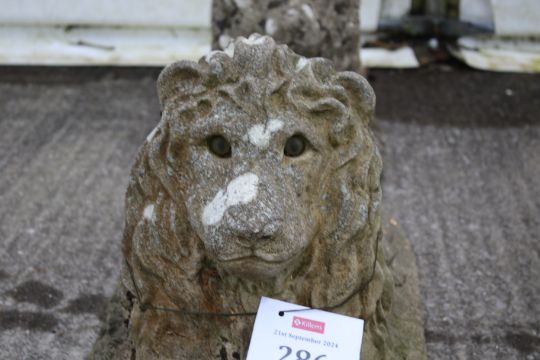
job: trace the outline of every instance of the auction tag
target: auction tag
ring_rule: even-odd
[[[262,297],[257,314],[246,360],[354,360],[359,360],[363,333],[364,321],[359,319],[314,309],[269,298]]]

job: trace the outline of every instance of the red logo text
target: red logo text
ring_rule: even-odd
[[[294,316],[292,322],[292,327],[313,332],[324,334],[325,327],[325,323],[323,322],[313,320],[296,316]]]

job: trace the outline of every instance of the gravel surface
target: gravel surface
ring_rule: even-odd
[[[369,76],[378,96],[377,119],[374,126],[379,137],[385,165],[383,177],[384,201],[387,212],[402,226],[416,253],[426,320],[426,337],[429,359],[540,359],[540,136],[540,76],[485,73],[454,67],[438,67],[412,71],[372,71]],[[160,69],[62,68],[0,67],[0,300],[0,359],[79,359],[89,352],[102,323],[107,300],[114,290],[120,266],[120,241],[123,224],[123,199],[128,173],[139,145],[158,121],[159,109],[154,83]]]

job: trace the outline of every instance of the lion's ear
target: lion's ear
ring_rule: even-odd
[[[172,64],[166,67],[160,74],[157,81],[157,88],[160,104],[162,109],[167,101],[171,98],[175,96],[183,97],[204,92],[205,88],[203,84],[203,75],[204,73],[199,64],[191,61],[184,60]]]
[[[374,114],[375,106],[375,94],[372,88],[366,79],[360,75],[354,72],[350,72],[340,72],[338,75],[338,81],[345,89],[350,102],[351,109],[356,112],[359,117],[367,127]]]

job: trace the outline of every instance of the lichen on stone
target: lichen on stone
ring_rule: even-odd
[[[235,40],[232,51],[213,53],[197,62],[183,61],[168,66],[159,77],[158,90],[162,111],[159,129],[142,146],[132,171],[126,197],[126,225],[124,229],[122,291],[129,299],[128,335],[133,357],[139,359],[190,359],[241,358],[247,353],[254,316],[227,316],[222,314],[242,314],[256,311],[261,295],[365,319],[362,351],[362,360],[403,358],[395,345],[391,312],[394,287],[393,277],[384,259],[380,213],[382,161],[368,124],[374,113],[375,98],[372,88],[362,76],[352,72],[337,72],[330,61],[320,58],[305,59],[268,37],[255,35]],[[230,155],[218,156],[209,149],[207,139],[218,135],[229,143]],[[295,136],[305,142],[298,153],[288,154],[284,149],[288,140]]]

